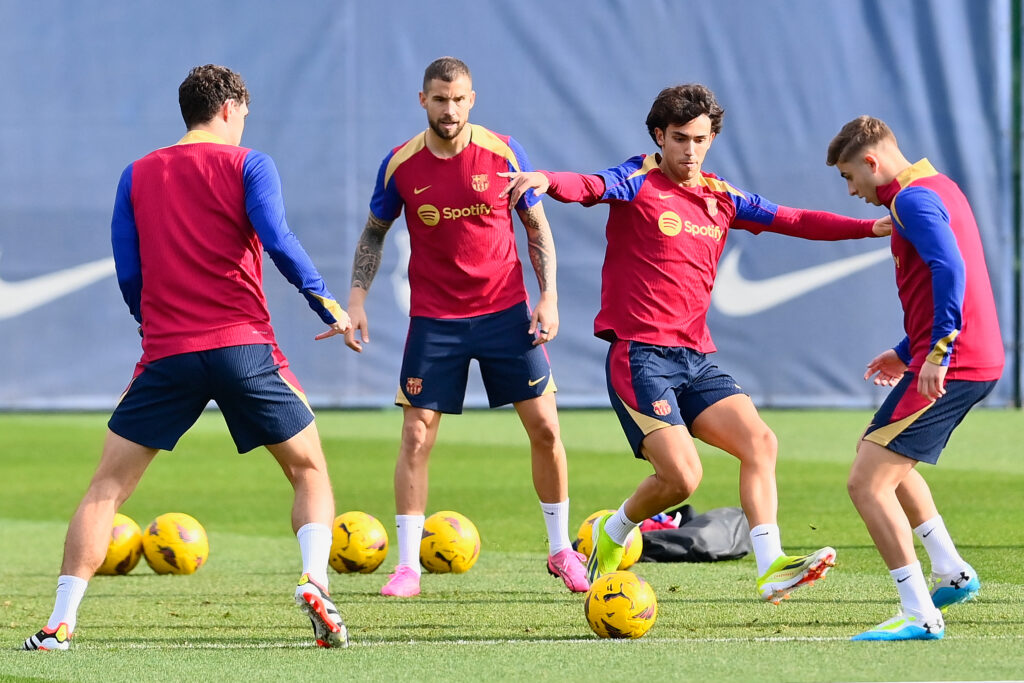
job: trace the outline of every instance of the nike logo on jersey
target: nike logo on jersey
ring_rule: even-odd
[[[83,288],[114,273],[114,259],[106,258],[31,278],[11,282],[0,279],[0,320],[15,317],[37,308],[44,306],[54,300]]]
[[[535,386],[545,379],[546,375],[538,379],[534,380],[529,380],[527,384],[531,387]]]
[[[740,273],[739,266],[741,249],[735,247],[720,262],[712,299],[712,303],[716,309],[727,315],[739,317],[760,313],[886,260],[891,257],[890,249],[886,248],[839,259],[826,263],[759,280],[748,280]]]
[[[659,193],[658,196],[659,199],[665,199],[670,198],[675,195],[672,194],[674,193],[666,193],[668,194]]]
[[[414,195],[417,195],[425,191],[431,187],[433,185],[429,185],[421,188],[414,188],[413,193],[414,191]]]

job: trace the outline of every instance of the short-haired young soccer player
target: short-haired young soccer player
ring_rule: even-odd
[[[568,491],[566,457],[560,434],[551,368],[544,345],[558,333],[555,250],[540,200],[531,194],[510,203],[500,193],[496,172],[531,168],[524,149],[515,139],[468,122],[475,99],[470,71],[463,61],[443,56],[426,67],[419,102],[427,113],[428,129],[387,153],[380,167],[367,222],[356,248],[349,301],[353,327],[345,342],[358,352],[369,339],[365,296],[379,268],[385,235],[404,208],[410,240],[409,283],[411,292],[410,321],[396,401],[405,411],[395,474],[396,518],[399,561],[380,593],[395,597],[410,597],[420,594],[419,549],[428,494],[428,463],[443,414],[461,414],[471,359],[477,359],[491,408],[512,403],[529,437],[534,487],[540,500],[549,542],[547,569],[575,593],[589,589],[582,556],[571,547],[568,531]],[[541,294],[534,311],[530,311],[514,235],[513,206],[526,229],[531,259]]]
[[[26,650],[67,650],[87,583],[104,560],[114,514],[131,493],[159,450],[171,450],[212,399],[217,402],[240,454],[264,445],[276,459],[295,491],[291,519],[300,546],[303,570],[293,598],[312,621],[315,640],[322,648],[348,645],[347,629],[328,593],[327,570],[334,512],[333,494],[313,414],[298,383],[276,343],[262,285],[262,252],[265,248],[282,274],[297,288],[328,328],[316,340],[347,332],[351,324],[285,220],[280,178],[269,155],[239,146],[251,97],[240,75],[220,65],[194,67],[179,87],[179,104],[187,130],[185,137],[130,164],[122,173],[116,194],[111,229],[117,279],[128,308],[140,325],[143,352],[132,379],[112,415],[100,463],[69,525],[54,609],[46,626],[23,643]]]
[[[702,468],[693,437],[726,451],[740,459],[740,501],[748,520],[758,570],[757,589],[761,599],[776,602],[824,575],[835,561],[836,551],[829,546],[803,556],[784,555],[777,524],[776,439],[740,386],[707,357],[715,348],[705,322],[718,263],[730,228],[831,240],[886,234],[885,221],[858,220],[829,213],[787,208],[746,192],[702,168],[704,157],[721,128],[724,112],[711,91],[701,84],[665,88],[655,99],[646,121],[650,136],[660,149],[660,154],[635,156],[619,165],[590,175],[548,171],[504,174],[511,179],[503,191],[514,201],[530,188],[560,201],[609,205],[600,310],[595,321],[595,335],[610,342],[606,365],[609,397],[636,457],[646,459],[655,470],[616,511],[595,521],[594,548],[588,563],[589,580],[617,568],[628,535],[640,522],[689,498],[702,478]]]
[[[990,394],[1004,367],[1004,349],[977,223],[965,195],[951,179],[935,170],[926,158],[912,164],[904,157],[890,128],[878,118],[861,116],[845,124],[829,145],[826,164],[837,167],[851,194],[890,211],[893,222],[891,242],[898,293],[904,312],[905,338],[870,361],[864,378],[894,388],[873,417],[859,444],[848,482],[849,493],[892,576],[902,603],[898,615],[852,638],[856,640],[939,639],[945,634],[941,609],[971,599],[981,587],[976,571],[960,556],[938,512],[926,482],[915,467],[921,462],[935,465],[952,432],[971,408]],[[931,561],[931,586],[927,584],[914,550],[914,533],[919,537]]]

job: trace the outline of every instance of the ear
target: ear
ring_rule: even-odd
[[[472,109],[475,103],[476,94],[474,89],[470,94],[469,99],[469,109]]]
[[[665,138],[665,133],[663,129],[657,127],[654,129],[655,135],[655,141],[659,148],[661,148],[664,146]]]
[[[879,158],[873,153],[868,153],[864,155],[863,160],[870,170],[872,174],[877,173],[879,168],[880,164]]]
[[[235,100],[229,99],[223,102],[220,109],[218,113],[218,118],[226,122],[230,116],[232,105],[235,104]]]
[[[425,109],[427,108],[427,97],[425,93],[421,91],[419,94],[419,103],[422,108]]]

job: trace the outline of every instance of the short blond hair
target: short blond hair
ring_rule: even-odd
[[[862,115],[845,124],[829,144],[826,161],[827,166],[834,166],[838,163],[845,163],[866,148],[874,145],[884,140],[890,140],[896,144],[895,135],[885,122],[877,118],[866,115]]]

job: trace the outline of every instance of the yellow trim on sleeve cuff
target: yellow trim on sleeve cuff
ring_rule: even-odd
[[[949,345],[955,340],[959,333],[959,330],[955,330],[948,335],[937,342],[927,357],[927,361],[940,366],[949,351]]]

